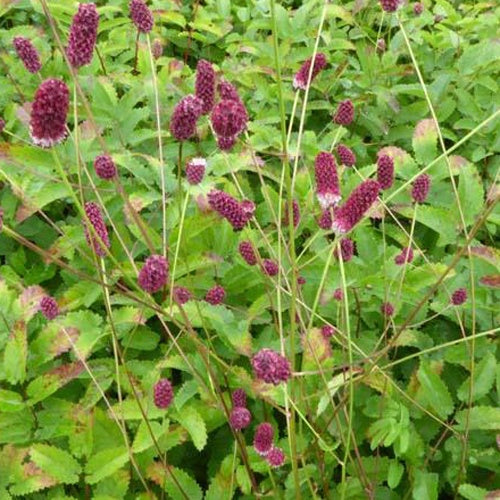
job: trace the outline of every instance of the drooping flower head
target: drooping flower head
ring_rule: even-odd
[[[168,277],[169,265],[167,259],[161,255],[154,254],[147,258],[138,276],[138,284],[143,290],[149,293],[154,293],[162,289],[166,284]]]
[[[411,247],[404,247],[401,251],[401,253],[396,256],[394,260],[396,265],[403,265],[403,264],[412,262],[414,255],[413,251]]]
[[[170,380],[166,378],[162,378],[155,384],[154,389],[154,402],[156,407],[161,409],[165,409],[169,407],[173,400],[173,389]]]
[[[173,289],[173,298],[176,303],[180,305],[183,305],[188,302],[191,298],[191,293],[187,288],[180,286],[175,286]]]
[[[394,163],[393,158],[387,155],[381,154],[383,155],[378,156],[377,163],[377,180],[380,186],[380,189],[384,190],[389,189],[392,185],[394,181]]]
[[[88,220],[93,229],[90,229],[86,220],[84,220],[84,225],[86,240],[89,245],[96,254],[102,257],[106,255],[103,245],[108,248],[110,247],[108,232],[99,206],[93,202],[86,202],[84,206],[85,213]]]
[[[76,14],[73,18],[69,36],[68,45],[66,51],[69,61],[73,67],[78,68],[88,64],[92,61],[94,49],[96,43],[99,18],[96,7],[94,3],[80,3]]]
[[[228,138],[234,137],[241,133],[246,128],[248,117],[245,107],[240,100],[227,99],[223,99],[214,106],[211,115],[211,122],[216,135]]]
[[[355,243],[352,239],[348,238],[342,238],[340,241],[340,251],[342,258],[344,262],[347,262],[351,260],[354,254],[355,248]],[[338,259],[338,253],[336,249],[335,251],[335,255]]]
[[[341,197],[336,164],[334,156],[330,153],[326,152],[321,152],[316,156],[315,163],[316,193],[319,202],[323,209],[337,204]]]
[[[215,285],[209,290],[207,292],[205,296],[205,301],[212,305],[218,305],[222,303],[226,297],[226,293],[224,288],[220,285]]]
[[[264,456],[269,452],[272,447],[273,443],[274,435],[274,430],[271,424],[267,422],[265,422],[258,425],[255,432],[253,444],[255,449],[259,455]]]
[[[100,155],[95,158],[94,163],[94,168],[97,175],[99,178],[107,180],[114,178],[117,173],[117,169],[115,164],[112,158],[108,155]]]
[[[193,158],[186,164],[186,177],[189,184],[194,185],[200,184],[204,176],[207,163],[204,158]]]
[[[239,245],[238,249],[241,256],[245,261],[248,265],[252,266],[257,263],[257,257],[253,246],[250,241],[242,241]]]
[[[394,313],[394,306],[389,302],[384,302],[381,306],[380,310],[385,317],[391,317]]]
[[[341,206],[335,209],[334,214],[334,218],[332,222],[332,229],[340,234],[348,232],[359,222],[371,206],[376,201],[379,191],[379,185],[377,181],[369,179],[364,181],[355,188],[345,203]]]
[[[41,64],[38,52],[29,39],[22,37],[18,36],[13,39],[13,44],[15,49],[18,56],[22,61],[25,67],[29,72],[34,74],[41,70]]]
[[[201,116],[203,107],[203,101],[197,97],[192,95],[188,95],[181,99],[174,109],[170,125],[170,132],[175,139],[179,141],[184,141],[195,135],[196,131],[196,124],[199,117]]]
[[[251,361],[255,376],[267,383],[277,385],[282,382],[286,382],[290,378],[291,374],[290,365],[288,360],[280,354],[273,350],[264,348],[254,355]]]
[[[306,90],[310,71],[311,71],[312,58],[305,61],[299,70],[296,74],[293,81],[293,86],[295,89],[299,89]],[[327,60],[325,54],[321,53],[317,53],[314,59],[313,67],[311,77],[311,82],[327,64]]]
[[[421,15],[424,9],[424,7],[423,3],[419,2],[415,2],[413,6],[413,11],[416,16],[417,16]]]
[[[399,5],[400,1],[401,0],[379,0],[382,8],[385,12],[389,12],[390,13],[396,11]]]
[[[302,276],[298,276],[297,279],[297,284],[300,286],[304,286],[302,285],[306,284],[306,279]]]
[[[413,184],[412,188],[411,195],[413,199],[416,203],[423,203],[427,198],[430,188],[431,183],[431,179],[429,175],[425,174],[422,174],[416,178]]]
[[[451,300],[451,304],[455,306],[457,306],[461,305],[466,302],[467,298],[467,292],[465,288],[460,288],[456,290],[452,293]]]
[[[245,428],[250,424],[251,420],[251,413],[247,408],[243,407],[236,407],[231,410],[230,416],[230,423],[231,427],[235,430],[241,430]]]
[[[331,338],[335,332],[334,328],[332,326],[328,325],[323,325],[321,329],[321,333],[324,338],[327,339]]]
[[[341,164],[347,167],[351,167],[355,165],[356,161],[356,157],[353,151],[344,144],[339,144],[336,149],[339,159]]]
[[[235,231],[241,231],[249,219],[248,214],[239,202],[230,195],[229,194],[219,190],[214,189],[208,193],[208,199],[210,207],[229,222]]]
[[[294,228],[297,228],[300,222],[300,210],[299,203],[294,198],[292,201],[292,210],[293,224]],[[288,227],[289,221],[289,215],[288,204],[285,203],[283,211],[284,215],[283,216],[283,224]]]
[[[32,107],[30,121],[30,134],[33,141],[36,145],[46,148],[51,147],[63,141],[66,136],[66,121],[69,104],[69,92],[67,86],[62,80],[54,79],[48,79],[40,84],[35,94],[34,101]]]
[[[196,71],[195,90],[196,97],[200,98],[203,101],[202,114],[208,114],[213,108],[215,100],[215,79],[216,77],[215,72],[211,64],[207,61],[202,59],[198,62]]]
[[[273,260],[271,259],[263,259],[262,264],[262,271],[268,276],[276,276],[279,272],[279,267],[277,263]]]
[[[274,446],[272,446],[266,456],[266,460],[271,467],[276,468],[282,466],[285,460],[285,455],[282,449],[278,447]]]
[[[247,401],[247,399],[246,394],[244,390],[240,388],[237,389],[232,392],[232,399],[233,407],[246,407]]]
[[[335,114],[333,120],[336,124],[347,126],[351,124],[354,118],[354,108],[353,104],[351,100],[347,99],[339,103]]]
[[[130,17],[139,32],[148,33],[152,30],[154,22],[152,13],[143,0],[131,0],[129,4]]]
[[[223,151],[229,151],[232,149],[236,142],[237,137],[235,136],[227,137],[221,136],[217,136],[217,144],[220,150]]]
[[[56,301],[53,297],[49,296],[44,296],[41,300],[39,306],[41,312],[46,319],[51,320],[56,318],[59,314],[59,309],[58,305]]]
[[[338,301],[342,301],[343,297],[343,292],[341,288],[336,288],[333,294],[333,296],[334,300]]]

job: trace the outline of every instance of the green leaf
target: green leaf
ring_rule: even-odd
[[[42,470],[62,483],[67,484],[72,484],[78,482],[81,469],[80,464],[74,459],[72,455],[65,451],[55,447],[43,444],[36,444],[31,447],[30,455],[33,462]]]
[[[475,366],[474,372],[472,401],[475,401],[486,395],[491,389],[495,380],[496,367],[497,365],[495,356],[491,353],[487,353],[485,357]],[[458,398],[462,401],[468,401],[469,395],[469,388],[471,379],[470,375],[464,382],[458,390],[457,393]]]
[[[461,496],[468,500],[484,500],[488,491],[484,489],[474,485],[470,484],[463,484],[459,486],[458,491]]]
[[[199,412],[191,407],[185,407],[175,418],[188,432],[192,440],[195,447],[200,451],[205,447],[208,437],[205,422]]]
[[[203,493],[197,482],[183,470],[176,467],[170,467],[171,473],[166,475],[165,491],[171,496],[173,500],[185,500],[186,496],[190,500],[201,500],[203,497]],[[173,481],[171,474],[176,478],[177,482]],[[180,485],[180,489],[177,484],[177,483]]]
[[[387,478],[387,482],[388,486],[392,489],[396,488],[400,482],[404,471],[404,466],[400,462],[396,460],[392,460],[389,465],[388,473]]]
[[[32,414],[26,406],[23,410],[11,413],[0,413],[0,443],[19,444],[27,442],[31,437],[32,431],[34,424],[34,419]]]
[[[436,126],[433,119],[424,119],[417,123],[413,136],[412,143],[417,161],[422,164],[426,164],[433,160],[437,155],[437,142],[438,136]]]
[[[435,473],[429,473],[423,470],[415,469],[415,478],[413,490],[413,500],[437,500],[438,496],[438,480],[439,476]]]
[[[500,408],[485,406],[476,406],[471,408],[469,414],[469,430],[500,430]],[[464,431],[467,419],[467,410],[463,410],[456,413],[456,419],[458,423],[456,428]]]
[[[25,404],[21,395],[15,392],[7,390],[0,389],[0,412],[16,412],[20,411],[25,408]]]
[[[126,464],[129,459],[128,450],[123,446],[102,450],[91,457],[86,465],[85,472],[87,475],[86,481],[90,484],[94,484],[109,476]]]
[[[421,394],[430,407],[438,414],[438,416],[444,419],[453,411],[454,405],[448,389],[443,381],[427,362],[422,361],[419,369],[417,373],[417,377],[421,385]]]
[[[22,321],[17,321],[14,325],[10,336],[7,342],[4,353],[4,367],[6,379],[12,384],[16,384],[25,380],[26,376],[27,344],[27,339],[26,324]]]
[[[475,167],[471,165],[468,165],[460,168],[459,177],[458,193],[465,222],[468,225],[472,224],[475,220],[476,216],[481,212],[484,204],[484,191],[482,181]],[[461,218],[458,209],[456,215],[457,222],[461,223]]]

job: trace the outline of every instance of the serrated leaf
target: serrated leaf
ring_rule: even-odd
[[[183,470],[176,467],[169,467],[173,476],[174,474],[177,481],[175,483],[169,473],[166,478],[165,491],[171,496],[173,500],[183,500],[187,497],[191,500],[200,500],[204,497],[201,488],[195,480]]]
[[[85,470],[87,477],[86,479],[89,484],[94,484],[109,476],[126,464],[129,459],[128,450],[123,446],[102,450],[91,457],[87,463]]]
[[[350,377],[355,375],[362,370],[352,370],[354,371],[340,373],[336,375],[327,383],[329,394],[324,394],[320,399],[317,409],[317,416],[319,416],[324,412],[328,405],[331,400],[339,389],[343,386],[347,384]]]
[[[436,125],[433,119],[425,119],[418,122],[415,128],[412,140],[413,147],[417,161],[422,164],[426,164],[433,160],[437,155],[437,141],[438,137]]]
[[[22,410],[26,406],[21,395],[13,391],[5,390],[0,388],[0,412],[17,412]]]
[[[422,361],[419,369],[417,373],[417,377],[421,385],[421,394],[430,407],[437,413],[437,415],[444,419],[453,411],[454,407],[453,401],[445,384],[439,376],[427,362]]]
[[[476,216],[481,212],[484,204],[484,191],[482,181],[475,167],[471,165],[460,168],[459,178],[458,193],[465,222],[468,225],[472,224],[475,220]],[[461,224],[461,217],[457,210],[456,218]]]
[[[404,466],[400,462],[396,460],[392,460],[389,465],[388,473],[387,478],[387,482],[388,486],[392,489],[396,488],[400,482],[404,471]]]
[[[32,461],[41,469],[52,477],[65,484],[72,484],[78,482],[80,473],[82,469],[79,463],[74,459],[72,455],[67,452],[56,447],[43,444],[36,444],[31,447],[30,454]]]
[[[487,406],[476,406],[470,409],[468,422],[470,430],[500,430],[500,408]],[[467,420],[467,410],[463,410],[456,413],[457,428],[464,431]]]
[[[487,490],[471,484],[461,484],[458,489],[459,494],[463,497],[468,500],[484,500],[488,492]]]
[[[423,470],[415,469],[415,479],[413,489],[413,499],[416,500],[437,500],[438,496],[438,480],[439,476],[435,473],[429,473]]]
[[[205,447],[208,437],[205,422],[198,411],[191,407],[186,407],[179,414],[174,416],[174,417],[188,432],[192,440],[195,447],[200,451]]]
[[[475,401],[486,395],[491,389],[495,380],[495,374],[497,365],[495,356],[491,353],[487,353],[485,357],[476,365],[474,370],[473,387],[472,401]],[[460,387],[457,392],[458,398],[462,401],[468,401],[469,397],[470,375]]]
[[[163,425],[157,422],[153,421],[149,421],[149,428],[144,419],[139,426],[133,444],[132,448],[134,452],[138,453],[143,451],[151,447],[155,444],[151,435],[150,428],[153,433],[156,442],[158,442],[163,433],[168,432],[168,421],[165,421]]]
[[[26,324],[22,321],[17,321],[14,325],[6,345],[4,353],[4,368],[6,379],[12,384],[16,384],[25,380],[26,376],[27,344],[27,339]]]
[[[27,442],[31,437],[34,421],[32,414],[26,406],[23,410],[11,413],[0,413],[0,444],[6,443],[13,444],[19,444]]]
[[[185,382],[182,386],[176,393],[174,401],[177,410],[180,410],[184,405],[187,402],[198,392],[198,382],[195,380],[190,380]]]

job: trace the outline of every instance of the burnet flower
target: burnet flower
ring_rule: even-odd
[[[30,134],[33,141],[36,145],[47,148],[55,145],[63,141],[66,136],[66,122],[69,105],[69,92],[67,86],[62,80],[54,79],[47,79],[40,84],[35,94],[34,101],[32,107],[30,121]]]
[[[337,154],[339,158],[341,164],[347,167],[351,167],[355,165],[356,161],[356,157],[353,151],[344,144],[339,144],[336,149]]]
[[[269,452],[273,445],[274,434],[274,430],[271,424],[267,422],[265,422],[258,425],[255,432],[254,437],[253,443],[255,449],[259,455],[264,456]]]
[[[214,106],[211,115],[211,121],[213,129],[217,136],[229,138],[238,136],[246,127],[248,118],[246,110],[243,104],[240,100],[227,99],[223,99]]]
[[[95,158],[94,163],[94,168],[96,173],[98,177],[105,180],[109,180],[115,177],[117,173],[117,169],[115,164],[112,158],[108,155],[100,155]]]
[[[331,227],[334,231],[341,234],[349,232],[362,218],[376,200],[380,189],[377,181],[369,179],[364,181],[355,188],[345,203],[334,210],[334,216]],[[324,211],[328,214],[330,212]]]
[[[254,355],[251,362],[255,376],[267,383],[277,385],[282,382],[286,382],[290,378],[291,374],[290,365],[288,360],[280,354],[273,350],[264,348]]]
[[[162,289],[166,284],[168,277],[169,265],[167,259],[161,255],[154,254],[147,258],[138,276],[138,284],[143,290],[149,293],[154,293]]]
[[[237,389],[232,392],[232,399],[233,407],[246,407],[247,399],[246,394],[244,390],[240,388]]]
[[[194,185],[200,184],[204,176],[207,163],[204,158],[192,158],[186,165],[186,177],[189,184]]]
[[[415,2],[413,5],[413,11],[416,16],[417,16],[421,15],[424,9],[424,7],[423,3],[419,2]]]
[[[271,276],[276,276],[279,272],[279,267],[277,263],[274,260],[270,259],[263,259],[262,264],[262,271],[268,276],[273,277]]]
[[[196,97],[200,98],[203,102],[202,110],[202,114],[208,114],[213,108],[215,101],[215,81],[216,77],[215,72],[211,64],[207,61],[202,59],[198,62],[196,71],[195,90]]]
[[[253,246],[250,241],[242,241],[239,245],[238,249],[241,256],[245,261],[248,265],[253,266],[257,263],[257,257]]]
[[[226,293],[224,288],[220,285],[215,285],[209,290],[207,292],[205,296],[205,301],[212,305],[218,305],[222,303],[226,297]]]
[[[235,86],[229,82],[223,79],[222,78],[218,85],[218,89],[219,95],[222,100],[227,99],[241,102],[241,99]]]
[[[92,61],[93,54],[97,38],[97,33],[99,18],[96,7],[94,3],[80,3],[77,12],[73,18],[69,36],[68,45],[66,52],[69,60],[72,66],[78,68],[88,64]]]
[[[274,446],[272,446],[268,453],[266,455],[266,460],[269,464],[271,467],[276,468],[282,466],[285,460],[285,455],[282,449],[278,447]]]
[[[355,244],[353,240],[349,238],[342,238],[340,241],[340,253],[344,262],[347,262],[351,260],[354,254],[355,248]],[[335,255],[338,259],[338,252],[339,251],[335,250]]]
[[[378,157],[377,162],[377,180],[380,186],[380,189],[384,190],[389,189],[392,185],[394,181],[394,163],[393,158],[387,155],[382,154]]]
[[[217,144],[220,150],[223,151],[229,151],[232,149],[236,142],[237,137],[235,136],[227,137],[221,136],[217,136]]]
[[[59,309],[58,305],[56,301],[53,297],[49,296],[44,296],[41,300],[39,306],[41,312],[46,319],[51,320],[56,318],[59,314]]]
[[[379,0],[382,8],[385,12],[389,12],[390,13],[396,11],[399,5],[400,1],[401,0]]]
[[[354,108],[353,104],[351,100],[347,99],[339,103],[335,114],[332,120],[337,124],[347,126],[351,124],[354,118]]]
[[[155,384],[154,389],[154,402],[156,407],[161,409],[165,409],[169,407],[173,400],[173,390],[171,382],[166,378],[162,378]]]
[[[315,159],[315,169],[316,191],[318,200],[323,209],[337,204],[341,197],[340,193],[340,189],[336,163],[333,155],[327,152],[319,152]]]
[[[384,39],[381,38],[377,40],[376,47],[376,51],[379,52],[385,52],[386,48],[386,43]]]
[[[98,255],[102,257],[106,255],[103,245],[108,248],[110,247],[108,232],[99,206],[93,202],[85,202],[84,209],[88,221],[84,220],[84,224],[85,234],[87,242],[93,251]],[[93,230],[89,227],[88,222],[93,229]]]
[[[342,301],[343,297],[343,292],[341,288],[336,288],[333,294],[333,296],[334,300],[338,301]]]
[[[175,286],[173,289],[173,298],[176,303],[180,305],[183,305],[188,302],[191,298],[191,293],[187,288],[180,286]]]
[[[130,17],[139,32],[148,33],[152,30],[154,22],[152,13],[143,0],[130,0],[129,7]]]
[[[384,302],[381,306],[381,308],[380,309],[382,314],[386,317],[391,317],[394,313],[394,305],[389,302]]]
[[[230,414],[230,423],[231,427],[235,430],[241,430],[245,428],[250,424],[251,420],[251,414],[249,410],[245,407],[238,406],[233,408]]]
[[[179,141],[184,141],[195,135],[197,120],[201,116],[203,107],[203,101],[197,97],[192,95],[188,95],[181,99],[174,109],[170,125],[170,131],[174,138]]]
[[[323,325],[321,329],[321,333],[324,338],[327,339],[331,338],[335,332],[334,328],[332,326],[328,325]]]
[[[37,49],[33,46],[32,42],[27,38],[18,36],[13,39],[13,44],[17,54],[23,63],[25,67],[29,72],[34,74],[41,70],[41,64],[39,56]]]
[[[294,228],[297,228],[300,222],[301,217],[299,204],[297,200],[293,199],[292,202],[292,210],[293,224]],[[288,227],[289,221],[289,215],[288,204],[285,203],[283,210],[284,215],[283,216],[283,224]]]
[[[321,53],[317,53],[314,59],[314,64],[312,57],[305,61],[297,73],[295,74],[293,82],[293,87],[296,89],[300,89],[305,90],[307,87],[308,78],[311,70],[311,63],[313,66],[311,77],[311,83],[314,79],[327,64],[327,60],[325,54]]]
[[[427,198],[430,188],[431,183],[431,179],[429,175],[425,174],[422,174],[416,178],[413,184],[412,188],[411,195],[413,199],[416,203],[423,203]]]
[[[401,250],[401,253],[396,256],[394,260],[396,265],[403,265],[403,264],[412,262],[412,261],[414,257],[414,253],[411,247],[406,247]]]
[[[219,190],[214,189],[208,193],[208,199],[210,207],[229,222],[235,231],[239,231],[243,229],[250,217],[244,206],[229,194]]]
[[[466,302],[467,298],[467,292],[465,288],[460,288],[456,290],[452,293],[451,300],[451,304],[455,306],[457,306],[461,305]]]

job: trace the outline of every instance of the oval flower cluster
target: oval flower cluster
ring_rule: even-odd
[[[272,349],[264,348],[254,355],[251,362],[256,378],[262,380],[267,383],[278,385],[282,382],[286,382],[291,376],[290,362],[283,356]]]
[[[229,194],[221,190],[213,189],[208,193],[208,201],[211,208],[230,223],[234,230],[235,231],[241,231],[253,215],[254,207],[249,206],[248,201],[239,202]]]
[[[254,448],[259,455],[265,458],[269,465],[274,468],[279,467],[285,462],[285,455],[282,449],[273,445],[274,437],[274,430],[271,424],[267,422],[264,422],[259,425],[256,430],[254,436]]]

